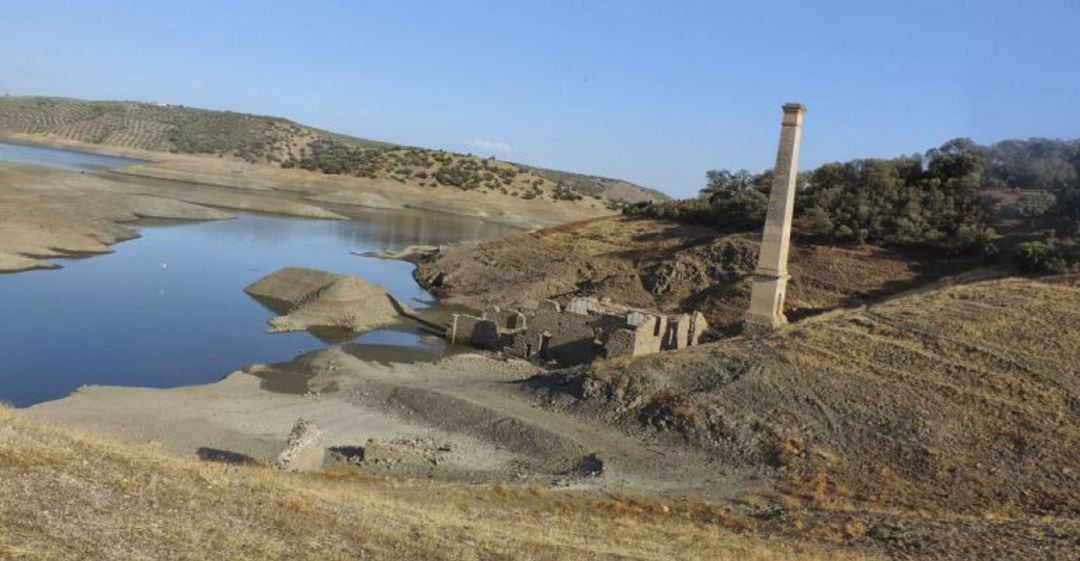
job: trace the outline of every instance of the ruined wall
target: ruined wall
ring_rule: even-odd
[[[667,336],[668,330],[668,318],[664,316],[659,316],[647,315],[644,322],[632,330],[634,334],[634,354],[639,355],[655,353],[661,351],[663,342]]]
[[[528,359],[552,360],[565,364],[577,364],[590,362],[597,358],[644,355],[670,349],[677,349],[696,344],[707,327],[701,313],[668,317],[585,298],[577,298],[564,309],[557,301],[545,300],[529,316],[519,311],[506,311],[496,308],[490,316],[478,317],[456,314],[450,332],[451,342],[502,351],[507,356]]]
[[[635,340],[636,336],[635,332],[627,329],[622,329],[611,333],[605,346],[606,358],[617,358],[625,356],[633,356],[636,354],[635,345]]]
[[[449,336],[450,342],[454,344],[463,344],[481,348],[492,349],[499,349],[500,337],[496,323],[489,319],[462,314],[454,314]]]
[[[525,314],[517,310],[502,310],[499,308],[495,308],[493,314],[484,314],[490,319],[496,322],[499,329],[512,330],[521,330],[527,327],[527,319]]]
[[[689,345],[691,326],[691,317],[685,314],[681,314],[672,318],[667,335],[662,344],[662,350],[666,350],[682,348]]]
[[[592,316],[571,312],[564,312],[558,302],[550,301],[542,301],[530,323],[529,332],[538,336],[536,356],[548,360],[554,360],[562,363],[571,364],[590,362],[595,358],[595,346],[596,328]]]
[[[700,312],[695,311],[690,317],[691,322],[687,345],[691,346],[699,344],[702,337],[708,330],[708,323],[703,314]]]

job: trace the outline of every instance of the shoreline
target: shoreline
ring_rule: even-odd
[[[168,153],[85,143],[53,136],[16,133],[0,134],[0,142],[84,152],[101,155],[146,160],[144,162],[110,170],[114,174],[142,180],[164,180],[204,186],[295,194],[307,203],[317,206],[337,205],[370,209],[409,209],[473,218],[527,230],[589,218],[616,214],[594,201],[566,201],[530,200],[490,193],[476,193],[447,187],[425,188],[384,180],[371,180],[352,176],[334,175],[262,164],[253,164],[230,157],[220,158],[208,155]]]
[[[366,464],[364,468],[389,474],[472,482],[518,480],[560,487],[665,489],[668,485],[631,443],[607,452],[605,443],[627,440],[617,429],[596,424],[583,433],[563,415],[539,412],[516,388],[522,381],[541,372],[539,367],[465,353],[447,355],[435,361],[382,362],[355,357],[337,345],[277,365],[252,364],[211,384],[162,389],[141,387],[83,386],[66,397],[33,405],[21,410],[30,416],[100,433],[132,443],[156,442],[174,453],[189,456],[208,450],[224,451],[269,464],[295,420],[302,417],[314,418],[333,441],[327,444],[355,448],[374,445],[392,457],[388,460]],[[131,226],[146,218],[180,222],[235,218],[235,211],[318,219],[354,219],[328,210],[373,208],[339,203],[313,207],[280,207],[289,202],[307,205],[312,193],[190,181],[134,174],[130,182],[110,180],[111,173],[85,174],[24,165],[0,164],[0,193],[11,196],[49,194],[58,184],[67,200],[58,201],[69,219],[88,216],[91,225],[113,224],[107,236],[98,229],[80,233],[94,244],[35,242],[48,250],[21,250],[13,255],[50,269],[61,266],[44,259],[89,257],[113,253],[115,244],[140,237]],[[605,456],[629,456],[629,467],[609,464],[604,478],[582,479],[578,468],[599,451]],[[455,212],[453,208],[416,208],[405,204],[390,211],[431,212],[501,223],[487,218]],[[72,203],[91,192],[102,208],[79,208],[84,214],[75,214]],[[277,392],[284,378],[287,386],[304,385],[305,392]],[[97,150],[108,155],[144,156],[131,151]],[[563,431],[551,431],[551,424],[563,424]],[[57,143],[59,148],[70,149],[76,143]],[[486,395],[491,403],[477,401],[476,395]],[[3,180],[6,175],[31,181]],[[516,427],[509,434],[501,426]]]
[[[126,225],[145,219],[192,221],[228,219],[241,212],[306,219],[361,220],[364,213],[384,211],[443,215],[448,217],[474,219],[488,224],[525,231],[540,224],[458,213],[452,209],[405,206],[394,208],[318,202],[298,191],[259,190],[231,187],[196,181],[135,176],[118,179],[112,174],[85,174],[32,165],[0,163],[0,217],[5,235],[0,237],[0,272],[18,272],[36,269],[53,269],[44,259],[77,255],[110,254],[110,246],[131,237],[133,232]]]
[[[385,363],[358,358],[340,347],[329,347],[280,364],[253,364],[210,384],[165,389],[111,386],[86,386],[61,399],[41,403],[20,410],[31,417],[94,432],[132,444],[153,444],[182,456],[200,456],[211,450],[269,465],[281,449],[291,426],[300,418],[313,420],[325,434],[326,445],[332,449],[364,449],[366,456],[356,464],[366,473],[474,483],[509,481],[558,489],[589,489],[660,496],[696,496],[728,500],[749,491],[764,492],[763,483],[741,473],[701,475],[711,461],[705,454],[660,441],[645,443],[613,426],[536,407],[517,387],[544,369],[523,361],[510,361],[470,352],[445,356],[435,361]],[[331,459],[326,468],[342,463]]]

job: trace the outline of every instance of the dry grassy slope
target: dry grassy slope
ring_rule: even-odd
[[[308,141],[323,137],[326,133],[279,118],[146,103],[119,101],[91,102],[64,98],[20,97],[0,97],[0,130],[5,132],[50,135],[87,143],[163,152],[197,152],[239,155],[256,160],[279,158],[295,147],[306,145]],[[358,143],[367,142],[361,139],[351,139]]]
[[[580,192],[596,192],[608,199],[630,202],[671,200],[666,194],[654,189],[647,188],[617,179],[582,174],[578,174],[529,166],[521,166],[545,178],[561,183]]]
[[[625,217],[606,217],[559,226],[470,246],[447,247],[429,261],[420,264],[414,275],[420,282],[450,302],[474,307],[532,305],[544,298],[590,295],[612,298],[616,302],[666,311],[701,310],[718,333],[735,333],[748,304],[750,274],[757,260],[757,234],[720,235],[708,228]],[[793,249],[788,304],[789,313],[797,314],[849,304],[867,296],[918,285],[929,275],[928,266],[876,247],[853,249],[798,243]]]
[[[496,162],[473,156],[400,146],[332,133],[276,117],[199,109],[181,106],[122,101],[87,101],[62,98],[4,96],[0,98],[0,133],[12,135],[27,134],[66,139],[83,143],[149,151],[220,155],[240,158],[255,163],[278,163],[305,153],[313,141],[327,140],[369,150],[374,155],[372,179],[384,179],[413,184],[435,186],[434,175],[445,167],[458,169],[468,177],[477,178],[478,188],[518,194],[524,197],[554,197],[559,185],[586,194],[613,200],[639,201],[666,198],[663,194],[624,181],[559,171],[535,169],[515,164]],[[509,168],[517,175],[506,184],[490,179],[491,172],[498,172],[498,168]],[[419,161],[431,162],[433,155],[446,159],[446,163],[417,165]]]
[[[1080,279],[1046,281],[1007,279],[955,286],[902,297],[863,309],[835,312],[800,322],[762,339],[735,338],[677,353],[664,353],[625,363],[598,365],[590,371],[556,374],[533,385],[545,392],[556,387],[582,398],[571,407],[633,426],[681,433],[694,444],[715,449],[718,457],[733,465],[754,467],[787,481],[791,495],[819,506],[858,504],[935,513],[964,512],[1005,516],[1047,515],[1075,520],[1080,511],[1080,318]]]
[[[47,426],[0,407],[0,559],[40,560],[179,559],[199,560],[276,559],[495,560],[708,559],[712,560],[871,559],[877,556],[842,551],[835,547],[755,534],[752,522],[700,501],[659,502],[629,497],[606,498],[509,487],[465,487],[369,478],[346,472],[317,476],[290,476],[266,469],[208,464],[166,455],[155,449],[129,447]]]

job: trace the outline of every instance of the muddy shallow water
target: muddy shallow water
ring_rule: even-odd
[[[434,212],[367,210],[353,208],[349,213],[352,221],[327,221],[244,214],[233,220],[196,223],[145,222],[134,226],[142,237],[114,246],[114,255],[54,260],[64,269],[0,275],[0,401],[21,406],[62,397],[84,384],[168,387],[210,382],[250,363],[283,361],[330,344],[307,333],[265,334],[266,321],[275,314],[244,294],[243,287],[285,266],[309,267],[362,276],[418,308],[432,303],[430,297],[413,280],[409,263],[356,256],[353,252],[392,250],[415,244],[435,244],[496,237],[513,230],[509,227]],[[408,326],[367,333],[348,342],[351,352],[387,361],[413,360],[441,352],[441,345]],[[98,172],[133,161],[67,151],[0,143],[0,160]]]

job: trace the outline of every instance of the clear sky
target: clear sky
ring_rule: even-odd
[[[0,0],[0,94],[48,94],[93,99],[134,99],[278,115],[323,128],[374,139],[481,154],[538,165],[624,178],[686,197],[702,186],[706,169],[722,167],[760,170],[772,166],[782,102],[799,100],[808,106],[802,168],[859,157],[884,157],[919,152],[961,135],[985,142],[1021,137],[1080,138],[1080,0],[974,1],[632,1],[628,0],[526,1],[208,1]]]

